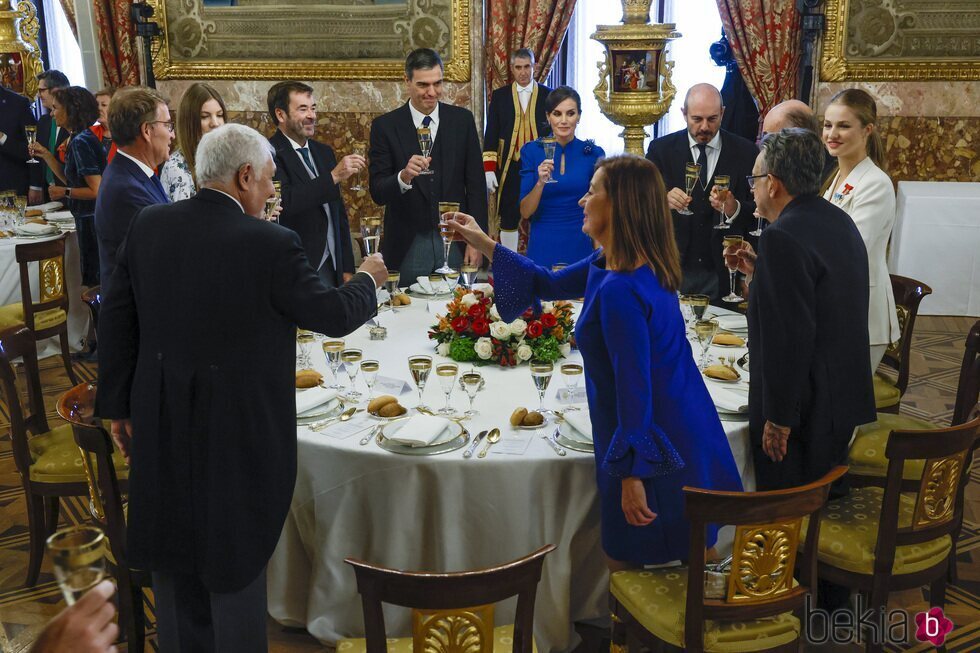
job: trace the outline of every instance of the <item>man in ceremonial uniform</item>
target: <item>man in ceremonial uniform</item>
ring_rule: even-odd
[[[512,250],[525,252],[528,234],[528,222],[521,219],[519,207],[520,197],[520,149],[526,143],[551,133],[544,106],[546,97],[552,90],[534,81],[535,57],[529,49],[522,48],[513,52],[510,57],[511,72],[515,82],[493,91],[489,105],[484,142],[483,160],[488,192],[492,193],[498,190],[496,208],[500,221],[500,243]]]

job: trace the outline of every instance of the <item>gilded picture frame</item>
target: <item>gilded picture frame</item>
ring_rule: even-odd
[[[980,80],[980,4],[974,0],[933,0],[927,3],[920,0],[826,0],[826,25],[820,69],[821,81],[832,82],[858,80],[881,81],[943,80]]]
[[[153,20],[159,24],[164,35],[154,40],[154,73],[157,79],[306,80],[396,80],[404,77],[404,58],[415,47],[432,47],[442,56],[446,81],[467,82],[471,75],[470,0],[291,0],[287,3],[270,0],[146,0],[154,9]]]

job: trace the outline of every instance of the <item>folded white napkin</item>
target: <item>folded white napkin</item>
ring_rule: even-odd
[[[51,201],[45,204],[29,206],[26,208],[29,210],[40,210],[44,212],[56,211],[64,208],[64,206],[61,202],[55,201]]]
[[[584,439],[589,443],[593,442],[592,426],[588,410],[582,410],[582,411],[564,412],[564,420],[569,424],[576,433],[570,434],[566,429],[565,435],[577,440]]]
[[[442,417],[425,415],[415,415],[407,420],[396,430],[386,437],[393,442],[415,447],[431,445],[442,437],[450,425],[450,421]]]
[[[315,387],[296,392],[296,410],[298,416],[320,406],[336,399],[338,394],[336,390],[331,390],[319,387]]]
[[[417,279],[418,286],[421,287],[422,291],[427,294],[434,294],[435,291],[432,283],[427,276],[418,276]]]
[[[714,383],[706,382],[706,386],[714,404],[718,408],[729,412],[738,413],[746,413],[748,410],[748,395],[747,388],[743,390],[727,387]]]
[[[44,214],[44,218],[50,222],[65,222],[74,221],[74,215],[69,211],[65,210],[63,211],[55,211]]]
[[[33,236],[40,235],[54,234],[59,232],[58,226],[50,224],[25,223],[14,228],[15,233],[20,233]]]
[[[715,318],[718,321],[720,329],[730,331],[747,331],[747,318],[743,315],[730,315],[720,315]]]

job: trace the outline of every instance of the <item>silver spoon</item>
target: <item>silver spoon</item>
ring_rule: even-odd
[[[319,431],[327,426],[337,422],[345,422],[350,420],[356,412],[360,412],[355,405],[347,409],[338,416],[329,419],[309,427],[314,431]]]
[[[478,458],[485,458],[491,446],[500,440],[501,434],[499,428],[494,428],[486,435],[487,440],[486,444],[478,455]]]

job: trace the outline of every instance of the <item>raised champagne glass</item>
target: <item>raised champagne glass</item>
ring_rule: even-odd
[[[739,303],[745,299],[735,292],[735,282],[737,274],[737,267],[733,268],[726,263],[726,267],[728,268],[730,280],[730,293],[723,298],[723,301],[731,303]],[[731,247],[738,247],[743,241],[743,237],[739,235],[731,235],[723,237],[723,252],[727,250]]]
[[[341,350],[341,359],[350,382],[350,389],[346,396],[347,399],[355,402],[360,399],[361,393],[356,390],[355,382],[360,369],[360,363],[363,357],[363,350],[355,348]]]
[[[541,138],[542,145],[544,152],[545,160],[550,160],[554,166],[555,163],[555,152],[557,143],[555,139],[551,137]],[[557,183],[557,179],[555,179],[553,172],[545,183],[549,184],[553,183]]]
[[[465,264],[461,266],[461,282],[464,287],[471,290],[476,280],[479,269],[478,266]]]
[[[440,235],[443,241],[444,259],[444,264],[439,268],[434,271],[443,275],[457,271],[450,267],[448,261],[454,233],[450,226],[449,221],[454,219],[460,208],[460,202],[444,202],[440,201],[438,204],[439,218],[440,218],[439,225]]]
[[[730,177],[727,175],[716,175],[714,178],[714,185],[717,189],[718,198],[723,206],[730,192]],[[722,230],[731,228],[727,221],[723,210],[719,210],[719,215],[720,219],[719,223],[714,226],[714,229]]]
[[[332,372],[333,378],[333,384],[327,387],[334,390],[342,390],[343,388],[339,381],[339,370],[341,363],[341,354],[345,348],[345,344],[343,340],[325,340],[322,344],[322,348],[324,352],[328,366]]]
[[[577,363],[563,363],[560,368],[565,387],[566,399],[570,402],[574,402],[576,392],[583,375],[584,369],[582,365]],[[580,410],[577,406],[571,405],[565,408],[566,411]]]
[[[474,369],[461,375],[461,384],[469,399],[469,409],[463,413],[467,416],[473,416],[479,413],[473,407],[475,397],[482,387],[483,383],[483,379],[482,374]]]
[[[276,208],[280,205],[281,199],[281,181],[274,181],[274,195],[271,197],[266,199],[264,213],[265,219],[271,221],[278,221],[278,218],[273,215]]]
[[[102,581],[106,574],[104,549],[105,539],[104,532],[93,526],[80,525],[58,530],[47,539],[47,548],[50,553],[55,577],[68,605],[72,605],[90,589]]]
[[[757,237],[761,235],[763,227],[763,218],[757,209],[754,213],[754,217],[756,217],[757,221],[757,226],[755,230],[749,232],[749,235]]]
[[[315,337],[313,333],[308,331],[299,331],[296,338],[300,351],[297,360],[297,367],[300,369],[307,369],[312,367],[311,352],[312,346],[315,341]]]
[[[360,228],[366,256],[370,256],[379,253],[382,223],[382,218],[379,216],[366,216],[360,220]]]
[[[380,368],[380,364],[378,360],[365,360],[360,362],[360,369],[364,379],[365,384],[368,388],[368,395],[367,399],[370,401],[373,397],[373,387],[376,383]]]
[[[530,364],[530,370],[532,379],[539,396],[539,402],[538,413],[552,412],[544,408],[544,396],[552,378],[554,368],[553,363],[545,361],[532,361]]]
[[[419,403],[416,408],[419,410],[429,410],[429,407],[424,404],[423,399],[423,394],[426,383],[432,368],[432,357],[424,355],[413,355],[408,358],[408,362],[410,373],[419,393]]]
[[[699,367],[702,371],[705,367],[707,359],[707,353],[711,345],[713,339],[719,328],[719,324],[717,320],[713,319],[707,320],[698,320],[695,324],[694,330],[702,352]]]
[[[367,155],[367,143],[363,141],[355,141],[352,145],[352,153],[360,156],[366,159]],[[350,190],[358,192],[364,191],[368,189],[362,184],[362,174],[358,172],[355,176],[355,183],[350,188]]]
[[[27,125],[24,129],[29,151],[33,150],[31,147],[36,141],[36,126],[32,125]],[[26,162],[30,164],[37,164],[41,162],[36,159],[32,153],[30,158]]]
[[[687,163],[685,169],[685,192],[690,197],[695,187],[698,182],[701,168],[700,164],[694,163]],[[684,215],[693,215],[693,212],[686,208],[677,211],[677,213]]]
[[[385,287],[389,294],[389,306],[392,312],[395,312],[395,305],[392,298],[399,292],[400,273],[396,270],[389,270],[385,283]]]
[[[420,148],[422,156],[427,159],[431,156],[431,152],[433,145],[433,141],[430,128],[425,127],[420,127],[417,131]],[[419,173],[419,175],[430,175],[434,173],[430,168],[426,168]]]
[[[452,407],[450,401],[451,396],[458,374],[458,365],[455,363],[442,363],[436,366],[436,372],[443,392],[446,398],[445,406],[438,411],[441,415],[452,415],[456,413]]]

